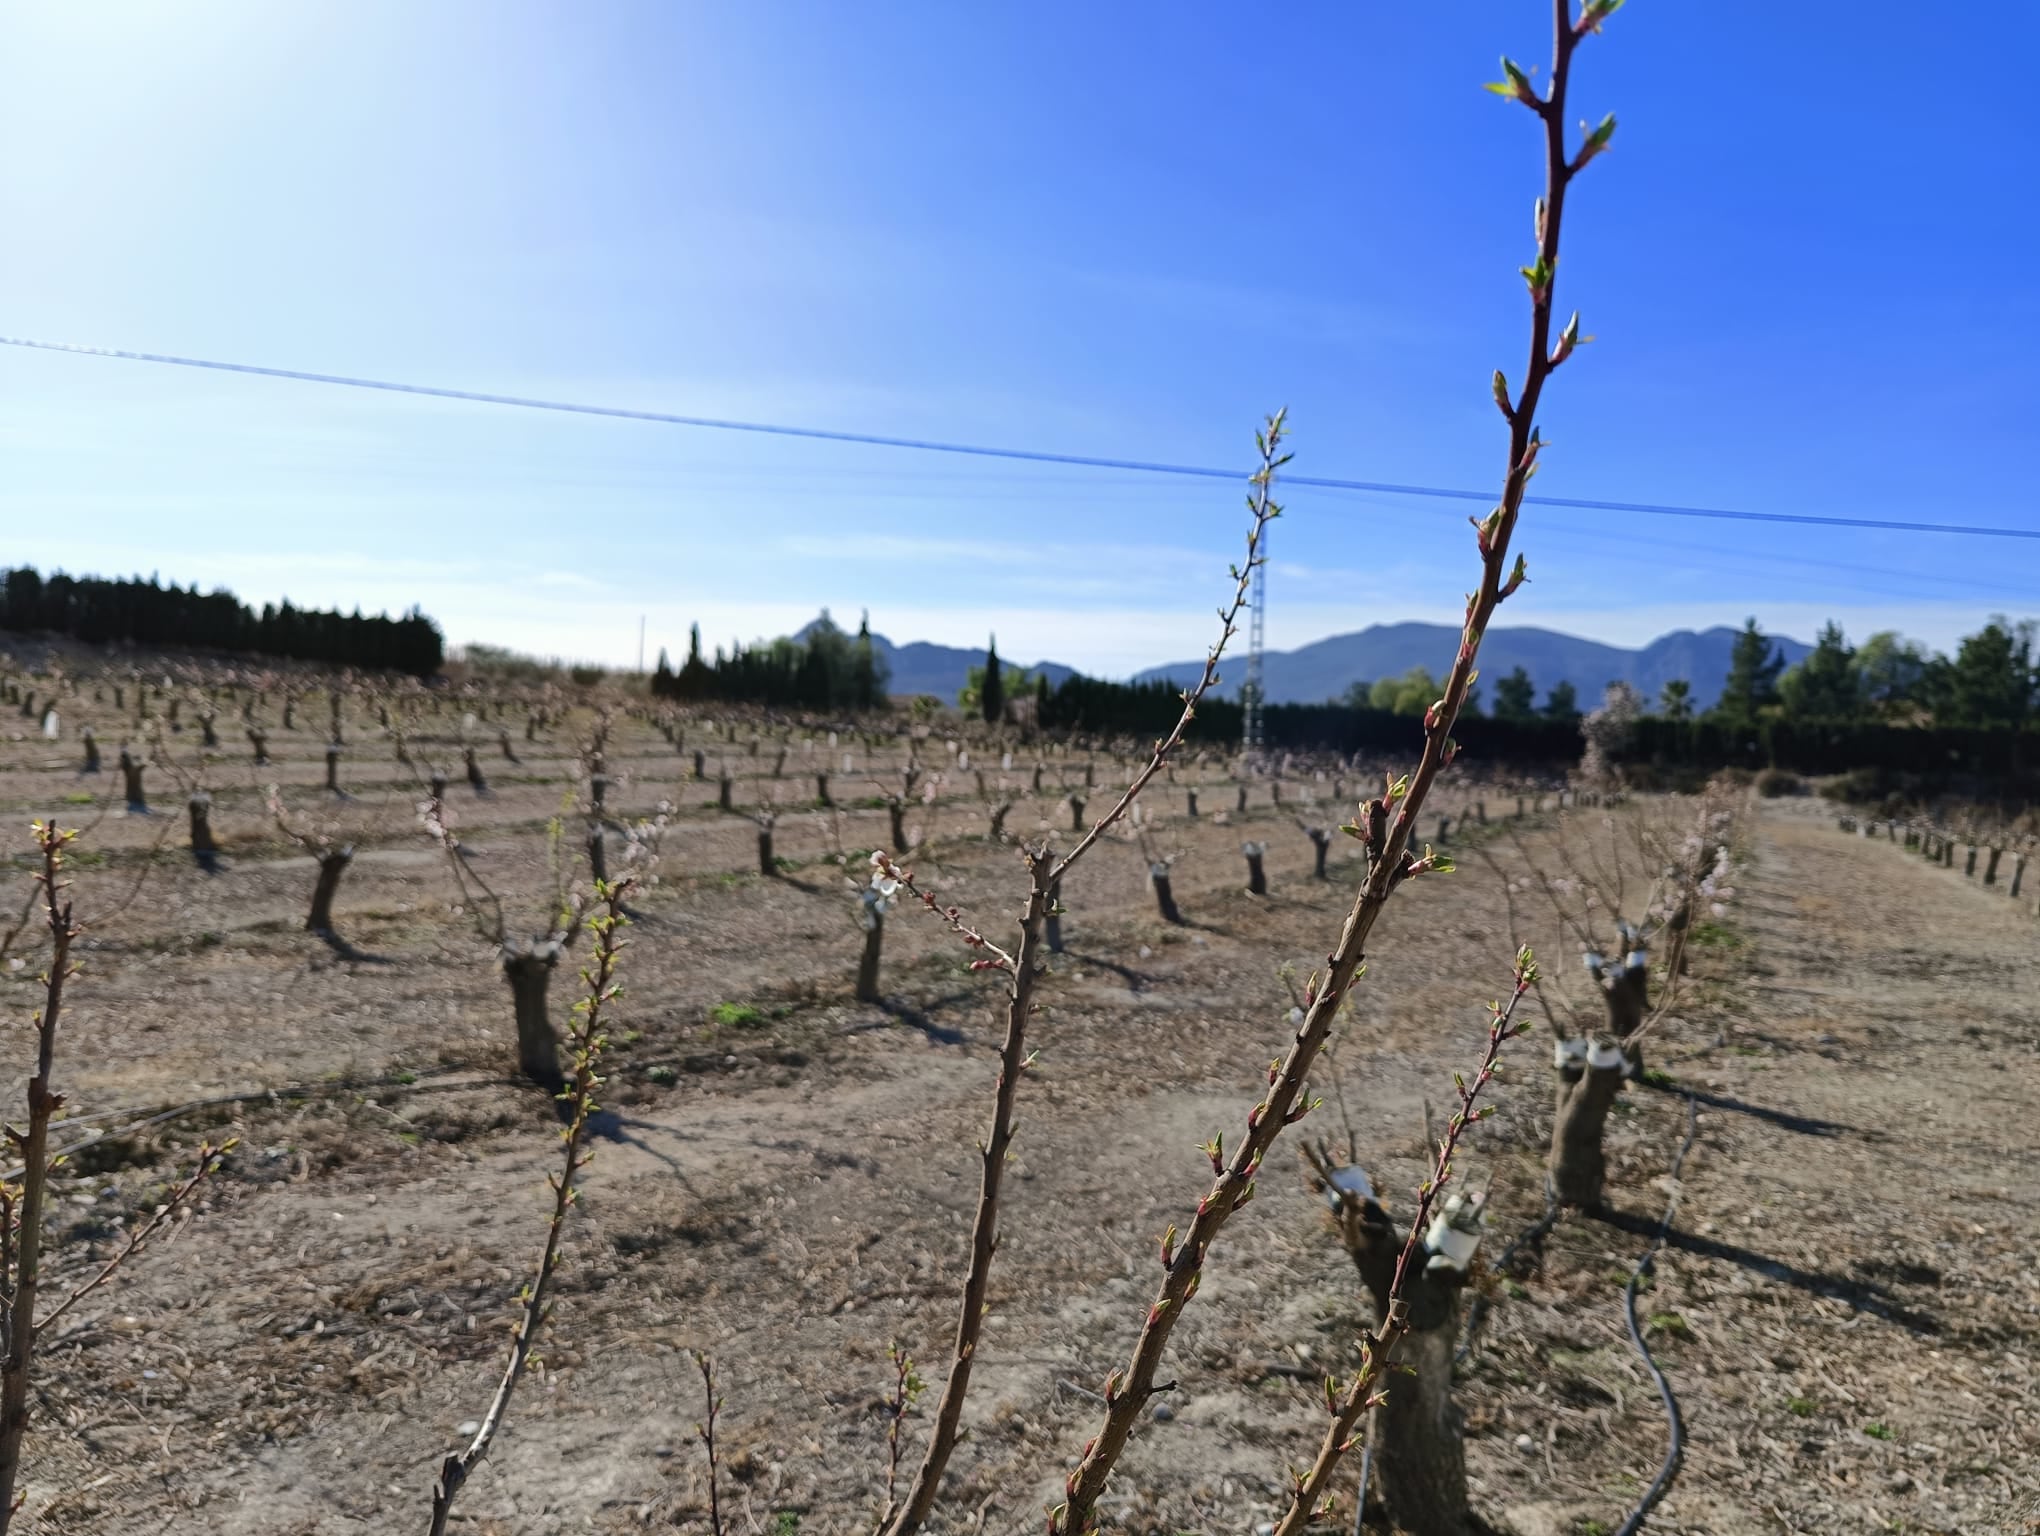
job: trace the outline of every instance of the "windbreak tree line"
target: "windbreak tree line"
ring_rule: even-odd
[[[715,649],[712,661],[703,658],[699,625],[691,627],[689,654],[677,672],[662,649],[649,684],[654,696],[686,701],[712,700],[829,712],[872,710],[886,704],[889,668],[874,646],[866,618],[855,636],[847,635],[825,613],[800,636]]]
[[[46,577],[26,566],[0,572],[0,630],[61,635],[92,644],[122,643],[245,652],[364,669],[399,671],[422,677],[436,675],[445,657],[439,626],[415,607],[400,617],[299,608],[286,601],[255,611],[223,587],[209,593],[137,578],[75,577],[59,572]]]

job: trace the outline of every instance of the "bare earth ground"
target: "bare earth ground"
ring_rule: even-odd
[[[2040,1487],[2040,1289],[2027,1105],[2040,1083],[2040,928],[2026,903],[1838,831],[1810,807],[1765,807],[1731,911],[1699,950],[1692,988],[1650,1052],[1676,1089],[1631,1088],[1610,1127],[1612,1216],[1566,1218],[1516,1292],[1502,1292],[1461,1387],[1476,1505],[1500,1530],[1613,1531],[1664,1454],[1663,1414],[1622,1330],[1620,1285],[1662,1214],[1690,1087],[1702,1096],[1673,1239],[1644,1308],[1687,1419],[1687,1464],[1652,1529],[1693,1532],[1992,1531]],[[328,808],[304,737],[278,740],[290,800],[362,843],[337,907],[352,959],[300,932],[311,867],[274,834],[244,766],[220,764],[213,785],[233,867],[209,878],[167,851],[123,911],[159,825],[116,815],[94,828],[76,894],[93,936],[73,998],[60,1083],[94,1125],[203,1096],[381,1078],[381,1087],[237,1105],[110,1139],[67,1168],[53,1230],[61,1267],[78,1273],[160,1195],[202,1133],[245,1141],[200,1212],[67,1318],[43,1366],[27,1501],[41,1531],[347,1533],[422,1528],[435,1465],[493,1390],[515,1295],[538,1249],[556,1146],[549,1103],[508,1080],[509,1000],[380,750],[363,743],[346,768],[360,800]],[[944,1366],[996,1059],[997,993],[927,919],[903,910],[888,921],[883,1007],[849,1001],[859,935],[840,864],[885,837],[883,811],[781,820],[782,878],[757,876],[751,823],[719,812],[670,747],[638,727],[617,752],[627,813],[682,802],[627,956],[605,1142],[590,1174],[545,1355],[455,1521],[476,1533],[701,1528],[707,1516],[692,1347],[714,1354],[726,1398],[722,1450],[740,1531],[866,1530],[883,1497],[885,1347],[899,1339],[935,1378]],[[978,1379],[939,1530],[1034,1530],[1099,1414],[1090,1394],[1125,1356],[1156,1278],[1155,1236],[1191,1209],[1208,1180],[1197,1142],[1241,1124],[1287,1034],[1282,964],[1307,973],[1349,905],[1359,868],[1337,849],[1329,883],[1309,880],[1309,846],[1258,784],[1246,834],[1268,839],[1272,896],[1246,896],[1231,794],[1212,765],[1195,825],[1176,786],[1157,789],[1185,927],[1158,921],[1134,850],[1108,845],[1070,882],[1068,947],[1045,990]],[[1124,1461],[1105,1515],[1129,1531],[1246,1531],[1277,1512],[1286,1464],[1308,1459],[1324,1422],[1313,1371],[1348,1368],[1365,1314],[1350,1267],[1285,1153],[1228,1234],[1172,1349],[1177,1385]],[[1406,1191],[1418,1178],[1425,1096],[1442,1108],[1483,1035],[1482,1004],[1505,984],[1511,937],[1494,873],[1476,860],[1400,892],[1383,922],[1339,1057],[1346,1109],[1379,1182]],[[465,835],[528,929],[542,912],[544,824],[570,788],[563,738],[490,765],[495,796],[457,799]],[[1462,1166],[1496,1181],[1497,1237],[1534,1218],[1551,1089],[1537,1035]],[[967,795],[909,817],[935,835],[917,866],[992,926],[1016,904],[1017,863]],[[77,791],[69,752],[17,740],[0,768],[0,805],[25,816]],[[1053,783],[1074,759],[1008,825],[1068,824]],[[1481,795],[1497,818],[1514,797],[1458,785],[1438,805],[1456,816]],[[3,993],[18,1018],[35,1006],[32,964]],[[1555,970],[1575,949],[1533,931]],[[838,795],[869,794],[868,776],[836,774]],[[1340,1133],[1336,1103],[1299,1129]]]

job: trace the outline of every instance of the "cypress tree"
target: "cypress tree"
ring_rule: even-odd
[[[999,723],[1004,717],[1004,693],[1002,668],[996,649],[996,640],[994,635],[988,649],[984,678],[981,690],[981,702],[983,717],[988,723]]]

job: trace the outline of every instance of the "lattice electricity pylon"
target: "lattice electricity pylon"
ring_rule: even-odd
[[[1249,639],[1245,681],[1242,688],[1243,718],[1243,752],[1250,756],[1258,753],[1262,746],[1263,667],[1268,531],[1264,523],[1255,554],[1258,558],[1252,573],[1249,626]]]

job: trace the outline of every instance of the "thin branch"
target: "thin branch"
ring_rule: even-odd
[[[1506,1004],[1493,1003],[1487,1045],[1480,1067],[1470,1083],[1455,1073],[1455,1084],[1460,1104],[1438,1145],[1431,1175],[1419,1188],[1417,1206],[1397,1260],[1385,1310],[1374,1332],[1364,1341],[1362,1369],[1340,1396],[1335,1378],[1326,1379],[1326,1398],[1337,1406],[1311,1470],[1293,1479],[1291,1505],[1277,1527],[1276,1536],[1297,1536],[1314,1516],[1329,1513],[1325,1503],[1333,1473],[1352,1442],[1361,1416],[1387,1397],[1374,1389],[1390,1365],[1394,1349],[1409,1325],[1405,1292],[1414,1257],[1421,1250],[1436,1200],[1453,1176],[1453,1157],[1466,1126],[1494,1113],[1494,1106],[1478,1107],[1478,1098],[1496,1073],[1503,1044],[1527,1032],[1530,1025],[1516,1026],[1513,1019],[1522,998],[1539,980],[1534,958],[1527,948],[1518,952],[1512,992]]]
[[[559,1254],[566,1216],[576,1201],[576,1180],[591,1158],[585,1142],[601,1079],[598,1069],[607,1041],[602,1031],[604,1005],[622,994],[614,980],[624,943],[620,932],[629,922],[623,907],[633,882],[628,878],[614,883],[600,882],[597,893],[604,909],[587,921],[598,938],[592,965],[580,972],[587,993],[576,1003],[570,1033],[574,1062],[572,1078],[561,1096],[569,1107],[569,1120],[563,1131],[563,1167],[548,1180],[555,1197],[546,1237],[533,1281],[524,1290],[509,1359],[480,1427],[466,1448],[445,1458],[433,1494],[430,1536],[443,1536],[454,1500],[475,1466],[482,1461],[503,1422],[537,1336],[550,1316],[546,1297],[560,1261]]]
[[[1330,1034],[1340,1006],[1362,970],[1365,944],[1396,886],[1414,875],[1448,867],[1440,857],[1413,853],[1416,819],[1432,786],[1458,749],[1450,734],[1474,680],[1479,647],[1498,607],[1527,577],[1522,559],[1509,566],[1510,542],[1543,441],[1535,425],[1537,405],[1549,373],[1562,362],[1576,340],[1576,325],[1567,325],[1560,349],[1553,348],[1551,309],[1565,191],[1578,166],[1566,158],[1563,121],[1572,52],[1580,34],[1568,25],[1566,0],[1555,0],[1556,33],[1550,99],[1531,97],[1545,130],[1547,195],[1537,212],[1538,255],[1523,271],[1532,307],[1530,358],[1520,398],[1512,405],[1499,377],[1496,392],[1510,429],[1508,465],[1500,504],[1474,527],[1483,564],[1480,588],[1468,600],[1461,643],[1441,697],[1426,712],[1424,749],[1416,771],[1364,806],[1350,831],[1366,845],[1370,870],[1328,961],[1322,984],[1312,977],[1311,1002],[1286,1055],[1271,1067],[1269,1091],[1247,1117],[1246,1134],[1227,1160],[1220,1137],[1207,1148],[1215,1176],[1179,1249],[1165,1244],[1165,1278],[1147,1313],[1128,1366],[1107,1378],[1105,1419],[1065,1484],[1066,1502],[1050,1515],[1050,1536],[1087,1532],[1112,1471],[1155,1389],[1155,1378],[1174,1326],[1197,1289],[1208,1252],[1229,1218],[1253,1198],[1255,1176],[1282,1128],[1309,1111],[1303,1087]],[[1588,0],[1593,15],[1603,0]]]

